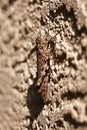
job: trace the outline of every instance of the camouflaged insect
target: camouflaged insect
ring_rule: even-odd
[[[37,48],[37,71],[38,69],[37,74],[37,79],[38,77],[37,81],[37,85],[39,88],[39,92],[40,92],[42,97],[45,103],[47,100],[48,87],[48,83],[50,78],[50,67],[49,63],[50,57],[50,52],[48,42],[45,37],[46,36],[38,36],[36,40]]]

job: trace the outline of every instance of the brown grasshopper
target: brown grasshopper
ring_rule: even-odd
[[[48,87],[48,83],[50,79],[50,74],[51,74],[49,62],[50,62],[50,53],[49,44],[45,37],[46,36],[38,36],[36,40],[37,48],[37,71],[38,69],[37,76],[38,80],[37,81],[37,85],[39,88],[39,92],[40,92],[42,97],[45,103],[47,101],[47,97]]]

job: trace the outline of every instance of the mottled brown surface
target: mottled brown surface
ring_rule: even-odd
[[[0,130],[78,130],[87,130],[87,0],[24,0],[1,0],[0,3]],[[47,92],[47,96],[50,102],[44,103],[42,97],[38,91],[37,82],[38,77],[37,76],[39,70],[38,65],[36,50],[36,39],[41,33],[45,33],[45,39],[49,41],[49,46],[51,57],[49,61],[49,67],[51,71],[50,75],[48,91]],[[40,61],[41,65],[43,63]]]

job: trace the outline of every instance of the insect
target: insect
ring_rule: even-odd
[[[39,88],[39,92],[40,92],[42,97],[45,103],[47,100],[48,87],[48,83],[50,79],[50,72],[51,74],[50,69],[50,64],[49,66],[50,62],[49,64],[50,60],[50,53],[49,44],[45,37],[46,36],[41,36],[43,35],[39,36],[38,36],[36,40],[37,48],[37,71],[38,69],[37,74],[37,79],[38,77],[37,81],[37,85]]]

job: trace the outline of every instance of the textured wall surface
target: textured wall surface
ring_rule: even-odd
[[[1,0],[0,3],[0,130],[78,130],[87,130],[87,0],[5,0]],[[37,61],[37,52],[38,54],[36,39],[38,37],[44,35],[46,43],[48,47],[47,51],[41,52],[41,57],[45,57],[45,52],[49,52],[49,63],[47,60],[46,67],[42,60]],[[45,103],[43,101],[43,97],[41,97],[45,87],[47,88],[46,95],[49,101]],[[38,78],[37,73],[39,72],[41,78],[39,87],[36,86]],[[50,68],[50,73],[49,80],[46,81],[46,75],[47,77]],[[41,93],[37,90],[41,87]],[[40,68],[40,63],[41,65],[42,68]]]

